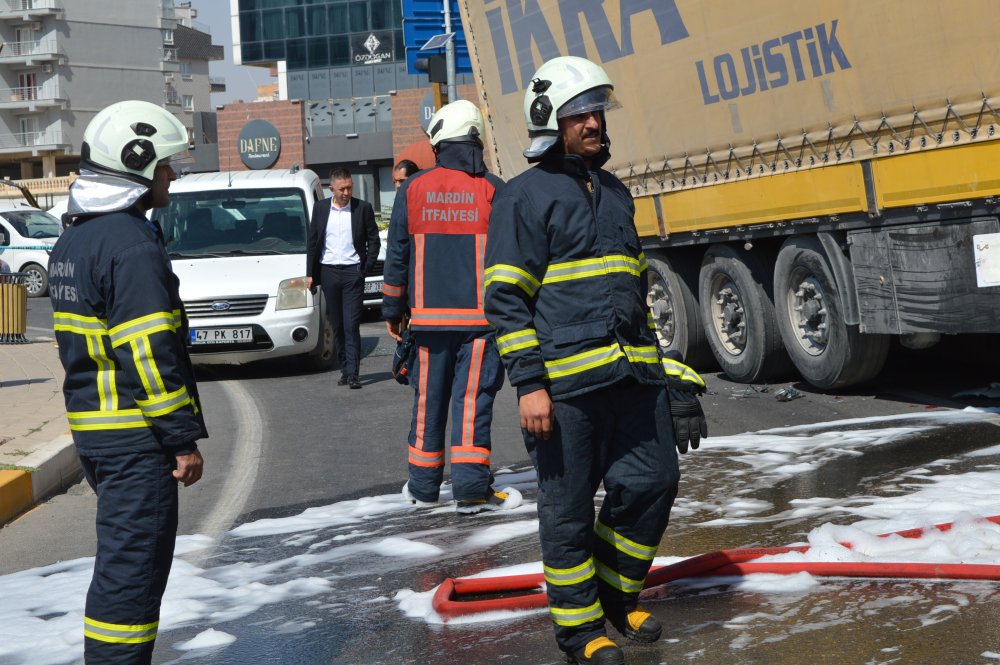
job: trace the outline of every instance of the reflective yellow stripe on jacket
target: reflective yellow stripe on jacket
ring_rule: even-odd
[[[486,279],[484,283],[484,288],[495,282],[503,282],[515,285],[522,289],[529,297],[533,297],[540,286],[540,282],[528,272],[516,266],[504,264],[497,264],[486,269],[485,274]]]
[[[521,349],[538,346],[539,343],[535,329],[524,329],[501,336],[496,339],[499,352],[501,356]]]
[[[559,282],[611,274],[618,272],[628,273],[638,277],[640,273],[640,261],[627,255],[607,255],[607,256],[550,264],[542,281],[542,285]]]
[[[67,413],[71,430],[79,431],[134,428],[150,426],[148,419],[168,414],[194,402],[185,386],[168,392],[154,358],[149,336],[159,332],[175,333],[181,326],[183,320],[181,309],[168,312],[156,312],[124,322],[108,330],[106,319],[63,312],[54,312],[54,330],[84,336],[90,357],[97,367],[96,383],[100,408],[96,411]],[[147,399],[135,399],[139,408],[120,410],[115,374],[117,363],[106,344],[114,348],[126,345],[130,347],[133,362],[142,383]]]
[[[80,412],[68,412],[67,417],[71,430],[80,431],[87,431],[147,427],[148,423],[141,409],[126,409],[124,410],[88,411]]]
[[[620,358],[625,357],[632,363],[641,363],[654,364],[660,361],[656,346],[643,346],[639,347],[629,346],[623,347],[616,343],[608,346],[592,349],[563,358],[545,361],[547,379],[555,379],[583,372],[615,362]]]
[[[671,377],[694,384],[703,389],[705,388],[705,382],[699,374],[685,364],[667,358],[663,358],[662,363],[666,374]]]

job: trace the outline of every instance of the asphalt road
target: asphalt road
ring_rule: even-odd
[[[362,326],[363,360],[361,370],[364,389],[352,390],[336,385],[337,373],[318,374],[303,370],[286,361],[267,361],[241,366],[198,366],[198,376],[210,437],[200,445],[206,460],[206,475],[200,483],[182,490],[180,533],[202,533],[218,536],[236,524],[264,515],[292,514],[311,506],[399,490],[406,477],[405,445],[412,404],[411,390],[394,382],[389,373],[393,345],[375,311],[368,311]],[[703,372],[708,390],[702,401],[712,435],[730,435],[789,425],[917,412],[934,407],[995,406],[995,400],[954,399],[958,390],[985,387],[1000,379],[1000,354],[996,354],[998,335],[946,339],[939,347],[921,353],[894,347],[885,371],[875,383],[840,393],[822,393],[793,378],[770,385],[736,384],[714,371]],[[0,557],[0,574],[94,553],[94,540],[91,525],[94,507],[92,491],[82,481],[16,521],[2,531],[4,557]],[[496,400],[493,430],[493,466],[529,466],[518,427],[515,392],[506,385]],[[47,298],[28,300],[28,335],[52,335],[51,307]],[[802,395],[791,401],[778,401],[774,395],[783,388],[793,388]]]
[[[244,366],[198,368],[199,383],[211,438],[201,444],[207,467],[203,481],[182,491],[180,534],[209,534],[220,542],[220,551],[206,554],[226,561],[225,533],[233,526],[263,518],[292,516],[309,507],[397,492],[406,477],[405,442],[413,393],[393,381],[388,372],[393,346],[374,315],[363,324],[362,391],[335,386],[336,373],[317,374],[296,369],[287,362],[267,362]],[[895,348],[888,367],[876,383],[841,394],[822,394],[792,379],[765,387],[735,384],[714,372],[703,372],[709,390],[702,403],[708,416],[710,436],[737,434],[775,427],[852,418],[923,412],[936,407],[960,407],[973,402],[995,407],[995,400],[955,400],[957,390],[984,387],[999,379],[994,338],[948,340],[937,349],[919,354]],[[328,633],[305,641],[320,652],[294,652],[295,640],[270,645],[242,636],[223,659],[193,662],[456,662],[466,642],[487,641],[478,633],[461,635],[448,653],[431,650],[432,660],[419,660],[436,633],[400,616],[379,619],[378,626],[330,624]],[[0,559],[0,574],[93,554],[93,495],[83,482],[26,514],[0,533],[5,554]],[[495,468],[528,466],[517,423],[514,391],[507,385],[497,399],[493,431]],[[489,653],[519,663],[553,662],[550,635],[542,620],[530,628],[522,644],[490,647]],[[29,335],[51,334],[51,310],[46,299],[29,301]],[[540,558],[530,538],[514,558],[529,561]],[[775,398],[777,390],[791,387],[802,395],[786,403]],[[408,583],[403,572],[383,571],[400,589]],[[158,649],[157,663],[177,656]],[[470,657],[468,662],[496,662]],[[698,458],[689,456],[684,463],[694,464]],[[337,640],[339,652],[327,644]],[[649,663],[660,662],[651,652]],[[399,650],[401,642],[413,648]]]

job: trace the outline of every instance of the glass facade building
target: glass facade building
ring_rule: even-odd
[[[310,100],[306,116],[312,135],[339,135],[391,131],[391,104],[388,95],[397,90],[429,86],[427,76],[407,74],[402,25],[402,0],[238,0],[241,50],[243,64],[272,64],[283,59],[286,63],[288,99]],[[463,74],[455,81],[460,84],[472,81]]]
[[[427,75],[408,75],[403,36],[402,0],[231,0],[231,7],[238,12],[239,31],[237,40],[242,64],[269,66],[285,61],[287,99],[304,100],[307,135],[313,140],[306,154],[336,154],[336,163],[351,165],[356,177],[372,178],[371,186],[380,193],[382,202],[391,201],[394,193],[391,178],[392,101],[394,93],[399,90],[430,87]],[[472,83],[472,75],[456,76],[456,84]]]

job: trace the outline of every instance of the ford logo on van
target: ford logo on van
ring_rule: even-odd
[[[212,303],[211,308],[215,311],[226,311],[231,308],[231,304],[226,301],[219,301]]]

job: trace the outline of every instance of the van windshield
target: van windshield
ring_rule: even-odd
[[[305,200],[301,190],[294,188],[276,189],[228,189],[216,191],[182,192],[171,192],[168,207],[154,210],[153,218],[159,221],[163,230],[168,252],[188,258],[231,255],[305,253],[307,218]]]
[[[37,210],[16,210],[2,213],[3,217],[12,225],[19,235],[25,238],[57,238],[60,233],[60,225],[59,220],[45,212]]]

